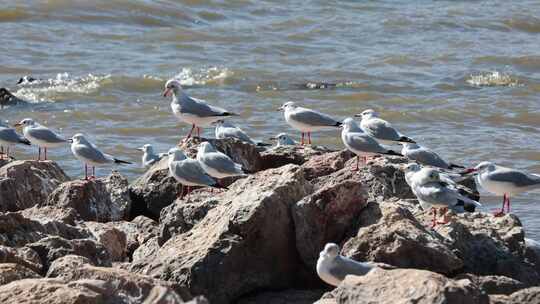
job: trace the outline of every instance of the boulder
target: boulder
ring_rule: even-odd
[[[296,239],[296,247],[303,261],[308,268],[314,270],[320,252],[328,242],[341,242],[345,237],[346,232],[349,230],[358,217],[361,211],[367,204],[368,191],[360,181],[352,176],[351,178],[343,179],[330,180],[314,193],[307,196],[292,206],[292,214],[294,222]]]
[[[525,242],[525,251],[524,256],[527,262],[533,265],[538,273],[540,273],[540,242],[533,240],[529,238],[524,238]]]
[[[25,279],[14,281],[5,285],[0,286],[0,303],[36,303],[59,304],[87,304],[110,303],[106,301],[106,297],[97,290],[89,286],[85,286],[77,282],[72,282],[68,283],[62,280],[54,279]]]
[[[26,218],[37,221],[42,224],[44,224],[55,221],[64,223],[70,225],[75,226],[78,219],[78,214],[76,210],[70,207],[64,208],[60,208],[53,206],[36,206],[20,211],[19,213]]]
[[[315,289],[316,290],[300,290],[292,289],[288,290],[275,292],[263,292],[241,298],[235,303],[240,304],[270,304],[274,303],[285,304],[311,304],[317,301],[323,295],[324,291]]]
[[[38,278],[40,277],[37,273],[26,267],[19,264],[13,263],[0,263],[0,286],[7,284],[11,282],[28,278]]]
[[[46,273],[53,261],[67,255],[79,255],[87,258],[95,265],[111,267],[112,263],[111,258],[105,247],[99,243],[91,239],[77,239],[69,240],[55,236],[44,238],[34,243],[27,244],[28,247],[36,251],[40,257],[45,269],[44,269]]]
[[[122,176],[118,173],[113,173],[107,177],[90,180],[77,180],[61,184],[48,198],[44,205],[60,208],[72,208],[76,210],[80,218],[86,221],[94,221],[103,222],[125,220],[129,219],[131,204],[127,179]]]
[[[510,295],[490,295],[490,300],[491,300],[490,304],[536,304],[540,303],[540,287],[530,287],[532,288],[523,289],[516,292]]]
[[[469,280],[453,280],[436,273],[424,270],[410,269],[405,269],[385,270],[377,268],[363,276],[348,275],[345,279],[332,293],[337,303],[343,304],[354,303],[406,303],[429,304],[459,303],[464,304],[488,304],[489,300],[488,295],[484,294]]]
[[[17,211],[32,207],[46,200],[49,195],[60,184],[69,180],[68,176],[64,172],[54,161],[44,161],[22,160],[20,161],[14,161],[0,167],[0,212],[13,211]]]
[[[290,213],[290,207],[311,191],[312,187],[305,179],[300,166],[288,165],[280,168],[257,173],[235,183],[220,201],[219,205],[209,211],[207,215],[188,232],[174,236],[165,243],[151,260],[134,264],[134,270],[170,281],[182,283],[190,287],[193,294],[203,294],[208,297],[211,303],[227,303],[246,293],[265,288],[280,289],[290,287],[299,281],[298,276],[302,266],[295,248],[295,242],[293,222]]]
[[[52,220],[44,223],[26,218],[22,214],[11,212],[9,213],[0,214],[0,245],[3,245],[13,247],[21,247],[28,243],[39,241],[39,240],[48,236],[58,236],[67,239],[81,239],[91,237],[91,235],[88,231],[57,221]]]
[[[329,175],[335,172],[344,168],[347,162],[354,157],[354,154],[348,150],[340,150],[342,151],[330,152],[318,155],[313,155],[306,161],[301,165],[304,169],[307,180],[312,180],[316,178]]]
[[[88,258],[83,256],[78,255],[74,255],[68,254],[57,259],[52,262],[46,274],[46,277],[53,278],[61,276],[65,273],[73,271],[80,268],[86,264],[90,265],[94,265],[92,261]]]
[[[153,220],[147,217],[143,216],[138,216],[129,222],[125,221],[112,222],[108,223],[108,224],[121,231],[125,234],[126,238],[126,256],[130,258],[136,249],[141,245],[150,239],[158,235],[158,224]]]
[[[488,294],[501,294],[508,295],[521,289],[528,287],[527,285],[521,282],[514,279],[503,276],[496,276],[492,275],[484,276],[479,276],[472,274],[461,274],[453,278],[456,279],[468,279],[472,282],[477,286],[484,292]]]
[[[319,156],[333,151],[325,147],[319,146],[312,146],[306,145],[304,146],[298,145],[296,146],[277,146],[262,152],[261,153],[262,166],[260,170],[264,170],[272,168],[277,168],[289,164],[302,165],[314,156]]]
[[[187,302],[184,302],[180,296],[170,288],[163,286],[155,286],[150,292],[148,296],[142,304],[175,304],[179,303],[202,304],[210,304],[203,296],[198,296]]]
[[[360,261],[370,261],[381,262],[403,268],[413,268],[424,269],[445,274],[451,274],[463,268],[463,263],[444,242],[443,238],[420,223],[408,209],[391,202],[383,202],[379,204],[371,202],[359,216],[360,227],[356,235],[345,243],[342,251],[344,255]]]
[[[85,222],[83,227],[86,227],[93,235],[96,240],[107,249],[112,261],[124,261],[127,257],[127,237],[126,233],[122,230],[116,228],[114,223]]]
[[[40,273],[42,272],[43,265],[39,256],[34,250],[26,247],[18,248],[13,248],[5,246],[0,246],[0,263],[13,263],[18,264],[33,271],[33,272]]]
[[[135,264],[140,263],[144,263],[144,261],[149,261],[155,256],[158,251],[160,247],[157,236],[148,240],[144,243],[139,246],[133,253],[132,258],[132,262]]]

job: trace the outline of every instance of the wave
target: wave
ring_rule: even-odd
[[[230,70],[226,68],[211,67],[209,68],[203,68],[196,70],[189,68],[184,68],[177,74],[173,78],[178,79],[183,86],[198,86],[210,84],[221,84],[228,78],[235,74]]]
[[[494,86],[505,86],[512,87],[517,86],[522,84],[515,78],[509,74],[503,73],[496,71],[491,72],[482,73],[474,75],[472,75],[465,81],[470,85],[475,87]]]
[[[540,33],[540,19],[533,16],[521,16],[519,17],[513,17],[509,19],[502,21],[505,25],[512,29],[521,31],[529,33]]]

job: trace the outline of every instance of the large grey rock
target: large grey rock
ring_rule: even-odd
[[[36,303],[59,304],[90,304],[107,303],[105,296],[93,287],[77,282],[66,282],[62,280],[54,279],[24,279],[15,281],[0,287],[0,303]],[[99,282],[103,284],[106,282]]]
[[[14,161],[0,167],[0,212],[11,211],[17,211],[32,207],[46,200],[49,195],[60,184],[69,180],[68,176],[62,170],[56,162],[48,161],[20,160],[22,161]]]
[[[25,267],[20,264],[12,263],[0,263],[0,286],[7,284],[14,281],[30,278],[40,278],[39,274],[30,269]]]
[[[44,205],[53,206],[60,208],[72,208],[76,210],[80,218],[86,221],[93,221],[104,222],[113,221],[126,220],[130,217],[131,201],[129,192],[127,179],[116,172],[105,178],[100,178],[92,180],[77,180],[61,184],[48,198]]]

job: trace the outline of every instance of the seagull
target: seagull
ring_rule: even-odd
[[[411,175],[408,167],[406,170],[406,180],[424,210],[432,208],[433,212],[432,228],[439,224],[445,224],[449,222],[446,216],[447,209],[456,206],[463,205],[466,203],[475,205],[477,207],[482,206],[479,202],[472,200],[461,194],[459,192],[456,188],[442,181],[437,169],[429,168],[422,169]],[[442,208],[441,215],[445,215],[444,222],[437,222],[437,208]]]
[[[370,135],[382,144],[389,145],[405,142],[415,143],[415,141],[408,137],[404,136],[400,133],[388,122],[378,117],[378,115],[375,111],[371,109],[367,109],[360,114],[356,114],[355,117],[361,117],[361,121],[360,126],[364,132]]]
[[[269,138],[271,139],[269,140],[276,140],[276,146],[283,146],[292,145],[296,145],[296,143],[288,134],[284,133],[279,133],[277,136]]]
[[[168,161],[169,173],[183,186],[187,186],[186,196],[190,193],[190,187],[195,186],[209,186],[215,188],[221,188],[228,189],[220,185],[211,177],[205,173],[198,160],[188,158],[179,148],[173,148],[168,151],[169,160]],[[182,186],[182,189],[180,197],[184,197],[184,190]]]
[[[290,101],[283,104],[279,109],[280,111],[284,111],[284,116],[287,123],[294,128],[300,131],[302,135],[301,145],[304,145],[304,134],[307,132],[308,144],[311,144],[311,132],[321,130],[332,128],[339,128],[342,124],[342,123],[325,114],[309,109],[297,106],[294,102]]]
[[[168,154],[164,153],[155,154],[154,150],[152,145],[148,144],[146,144],[141,147],[136,149],[143,152],[142,161],[142,167],[147,168],[160,161],[163,157],[168,156],[166,155]]]
[[[248,176],[242,169],[241,165],[236,163],[228,156],[218,151],[208,142],[202,142],[199,147],[196,157],[200,164],[200,165],[207,174],[215,178],[219,179],[234,176]]]
[[[316,270],[321,280],[333,286],[337,286],[345,279],[346,275],[352,275],[363,276],[375,268],[373,265],[352,260],[339,254],[340,249],[338,245],[333,243],[327,243],[324,248],[320,253],[317,263]]]
[[[4,152],[3,150],[6,146],[5,156],[9,159],[9,151],[10,147],[20,143],[20,144],[31,145],[30,141],[16,133],[15,129],[12,128],[0,121],[0,147],[2,147],[2,153]],[[4,159],[4,154],[1,154],[2,155],[0,159]]]
[[[445,169],[464,168],[466,167],[446,162],[446,161],[433,151],[429,149],[419,145],[415,143],[410,143],[406,142],[402,143],[403,147],[401,153],[406,157],[412,160],[414,160],[423,165],[431,166]]]
[[[15,125],[15,127],[19,126],[23,126],[23,136],[27,139],[33,144],[38,146],[38,162],[41,158],[41,148],[45,149],[44,150],[44,160],[47,160],[47,148],[54,148],[59,147],[67,143],[67,140],[57,134],[53,131],[29,118],[25,118]]]
[[[363,131],[352,118],[346,118],[343,122],[343,128],[341,136],[344,144],[347,148],[357,156],[356,169],[352,170],[358,170],[359,161],[359,157],[362,156],[365,164],[368,156],[372,156],[381,154],[390,155],[395,155],[402,156],[398,153],[387,149],[382,146],[371,136],[363,132]]]
[[[252,139],[240,128],[236,126],[229,122],[222,120],[217,120],[215,123],[216,126],[215,131],[215,135],[217,139],[234,138],[246,143],[259,146],[268,146],[269,144],[259,142],[258,144]]]
[[[74,156],[79,160],[85,164],[85,180],[88,180],[88,166],[92,166],[92,173],[91,178],[95,178],[95,167],[104,165],[113,164],[133,164],[130,162],[117,159],[110,155],[104,153],[99,150],[95,145],[91,143],[85,138],[83,134],[78,133],[68,140],[71,142],[71,150]]]
[[[197,127],[197,136],[200,136],[200,127],[205,126],[209,126],[211,123],[226,117],[238,115],[236,114],[215,106],[209,105],[203,100],[188,96],[183,90],[179,81],[175,79],[170,79],[166,83],[163,95],[165,97],[172,95],[171,107],[174,114],[180,121],[193,125],[189,133],[184,140],[184,141],[191,137],[193,130]]]
[[[519,170],[503,167],[490,162],[485,161],[478,164],[476,167],[465,170],[462,174],[475,173],[477,183],[485,190],[499,196],[503,194],[503,199],[502,208],[495,213],[496,216],[501,216],[505,214],[505,205],[507,208],[506,212],[510,212],[510,197],[520,193],[540,188],[540,175],[527,173]]]

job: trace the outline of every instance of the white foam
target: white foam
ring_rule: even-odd
[[[495,71],[484,73],[474,75],[470,75],[470,78],[465,81],[471,85],[476,87],[489,86],[507,86],[511,87],[519,85],[519,81],[508,74]]]

